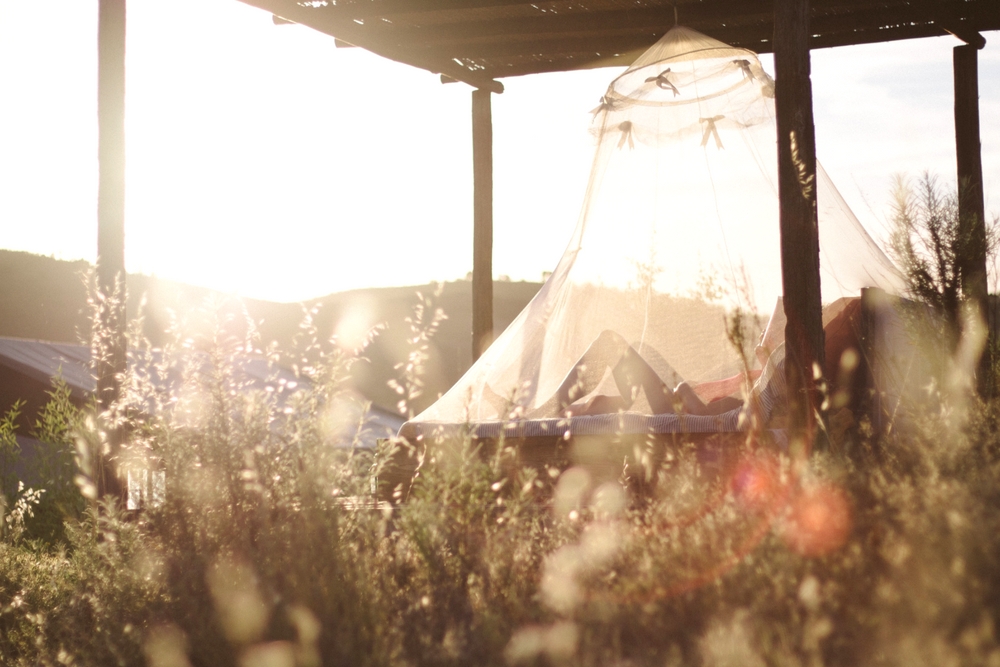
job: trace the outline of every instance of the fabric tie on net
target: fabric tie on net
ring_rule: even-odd
[[[656,76],[647,78],[646,83],[654,82],[659,88],[666,90],[671,90],[675,98],[679,95],[679,91],[669,79],[667,75],[671,72],[671,68],[667,68]]]
[[[700,118],[699,121],[704,124],[703,134],[700,146],[706,146],[710,136],[714,136],[715,142],[718,149],[723,149],[724,147],[717,129],[716,122],[725,118],[725,115],[718,115],[708,118]]]
[[[633,126],[632,121],[623,121],[618,127],[622,134],[617,145],[619,149],[623,148],[626,143],[626,141],[630,149],[634,149]]]
[[[743,73],[744,77],[750,79],[748,80],[754,81],[756,78],[751,69],[750,61],[745,59],[738,59],[733,61],[741,70]]]
[[[614,106],[613,100],[606,96],[601,96],[599,105],[591,111],[594,117],[603,111],[608,111],[613,110]]]

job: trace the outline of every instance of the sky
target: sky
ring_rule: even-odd
[[[471,89],[463,84],[441,84],[438,76],[352,48],[335,48],[334,39],[298,25],[274,26],[270,15],[233,0],[129,0],[128,11],[126,130],[127,140],[126,262],[128,270],[256,298],[291,302],[356,288],[416,284],[464,278],[472,268]],[[95,260],[97,171],[96,66],[97,0],[0,1],[0,247],[69,259]],[[813,51],[812,68],[817,155],[856,214],[876,239],[884,232],[893,175],[917,176],[926,170],[953,181],[955,172],[951,57],[957,38],[945,37]],[[494,276],[537,281],[558,262],[577,222],[594,151],[590,113],[619,68],[504,79],[505,93],[494,96]],[[983,165],[988,211],[1000,212],[1000,32],[992,32],[979,56]],[[761,56],[764,67],[773,73],[771,56]]]

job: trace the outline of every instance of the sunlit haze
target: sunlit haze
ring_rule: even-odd
[[[274,26],[270,15],[233,0],[129,0],[127,54],[127,269],[258,298],[292,301],[360,287],[418,284],[465,277],[472,267],[472,177],[470,89],[463,84],[442,85],[437,76],[352,48],[335,48],[334,39],[298,25]],[[96,118],[97,0],[53,0],[43,3],[0,0],[0,247],[93,262],[96,252],[97,132]],[[951,180],[955,173],[951,56],[958,39],[948,37],[814,51],[812,59],[818,156],[857,215],[876,237],[883,233],[892,175],[929,170]],[[495,156],[495,277],[536,280],[555,266],[576,223],[592,159],[591,112],[617,69],[504,79],[505,93],[493,97]],[[1000,33],[993,32],[979,58],[984,178],[989,212],[1000,209]]]

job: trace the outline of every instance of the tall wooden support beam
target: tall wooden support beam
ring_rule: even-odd
[[[968,44],[955,47],[953,52],[955,129],[958,185],[960,238],[962,242],[959,265],[963,294],[978,306],[983,318],[987,312],[987,279],[985,213],[981,150],[978,91],[978,45]],[[979,372],[979,388],[982,393],[987,390],[988,372]]]
[[[493,176],[491,94],[490,90],[476,89],[472,91],[472,121],[474,176],[474,238],[472,300],[472,348],[474,361],[482,355],[492,342],[493,336],[493,282],[492,259],[493,231]]]
[[[106,410],[120,397],[121,387],[120,379],[126,364],[124,280],[125,162],[125,68],[126,0],[100,0],[98,34],[98,86],[99,162],[97,288],[105,298],[97,341],[97,397],[102,411]],[[121,486],[106,456],[103,452],[98,458],[96,471],[99,495],[121,495]],[[108,433],[113,458],[120,442],[119,430],[114,428]]]
[[[812,434],[820,401],[813,369],[823,365],[824,341],[820,284],[818,225],[816,201],[816,176],[815,143],[810,73],[809,34],[809,0],[775,0],[774,58],[776,77],[776,122],[777,126],[780,215],[780,236],[786,331],[786,363],[792,436],[805,443],[802,437]]]

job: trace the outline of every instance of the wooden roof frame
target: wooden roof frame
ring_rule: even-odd
[[[355,45],[383,56],[497,93],[502,91],[498,78],[548,72],[628,64],[678,22],[729,44],[761,53],[773,52],[774,0],[241,0],[286,21],[302,24],[337,38],[341,44]],[[1000,3],[996,0],[812,0],[809,4],[809,49],[850,45],[950,34],[982,48],[980,31],[1000,30]]]

